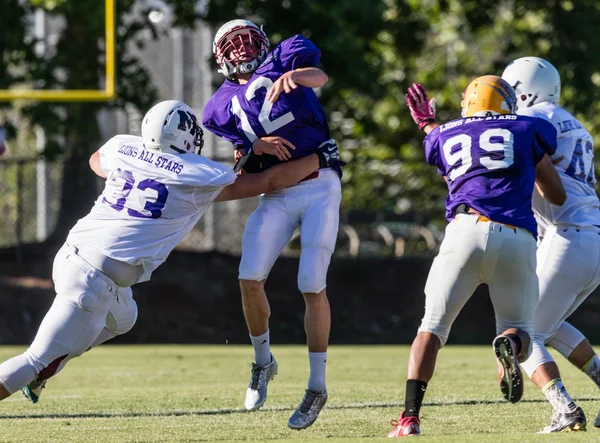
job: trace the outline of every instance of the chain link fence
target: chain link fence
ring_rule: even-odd
[[[42,158],[0,159],[0,248],[17,247],[23,244],[43,241],[52,233],[56,226],[59,211],[61,186],[63,175],[63,163],[59,161],[49,162]],[[380,213],[360,213],[360,221],[353,221],[353,214],[342,211],[340,229],[335,255],[348,257],[367,256],[401,257],[407,255],[431,255],[436,252],[442,233],[412,222],[386,221]],[[259,202],[257,197],[240,201],[216,203],[177,247],[183,250],[199,252],[217,251],[234,255],[241,254],[241,238],[246,221]],[[300,252],[300,238],[298,229],[282,254],[289,256],[298,256]]]
[[[60,204],[60,190],[63,168],[61,162],[48,162],[42,159],[29,158],[5,160],[0,161],[0,244],[1,248],[16,246],[26,243],[32,243],[45,240],[55,228]]]

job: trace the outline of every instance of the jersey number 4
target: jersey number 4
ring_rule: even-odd
[[[514,139],[513,135],[509,130],[501,128],[495,128],[484,131],[479,138],[479,147],[485,152],[480,156],[479,161],[480,165],[490,170],[509,168],[514,162]],[[472,137],[467,134],[461,134],[450,138],[445,142],[442,148],[449,169],[448,178],[452,181],[466,173],[470,169],[473,164],[472,147]],[[460,166],[455,167],[460,160],[461,162]]]
[[[245,93],[245,97],[249,102],[255,98],[256,91],[262,88],[266,88],[265,98],[261,108],[258,119],[264,131],[267,135],[286,125],[294,120],[294,116],[291,111],[284,114],[272,121],[270,115],[273,107],[273,103],[265,99],[269,92],[273,87],[274,83],[271,79],[264,77],[257,77],[248,87]],[[250,124],[247,115],[241,107],[237,95],[232,98],[232,111],[241,121],[243,130],[250,142],[254,142],[258,138]]]
[[[110,201],[104,196],[102,202],[108,205],[117,211],[122,211],[125,207],[129,216],[140,218],[148,218],[155,219],[160,218],[169,193],[167,188],[164,184],[152,179],[145,179],[137,182],[132,172],[118,168],[111,173],[109,180],[116,183],[123,181],[122,187],[115,190],[113,195],[114,201]],[[131,192],[135,189],[142,192],[134,192],[137,196],[137,200],[130,197]]]
[[[566,174],[583,183],[585,183],[593,188],[596,181],[594,169],[594,153],[592,139],[585,140],[578,138],[576,143],[570,163],[565,172]]]

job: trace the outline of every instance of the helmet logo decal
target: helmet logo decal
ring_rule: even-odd
[[[179,130],[188,131],[195,135],[195,125],[193,121],[194,117],[189,114],[187,111],[177,110],[179,117],[179,121],[178,128]]]

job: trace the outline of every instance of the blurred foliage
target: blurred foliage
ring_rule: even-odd
[[[159,30],[148,18],[149,8],[133,0],[120,0],[116,2],[117,99],[110,103],[57,103],[22,100],[13,103],[13,108],[19,111],[19,118],[43,129],[46,137],[45,157],[51,159],[59,155],[65,157],[65,168],[57,235],[60,239],[76,221],[88,211],[96,197],[96,178],[89,172],[88,156],[99,147],[100,138],[97,114],[104,108],[131,105],[143,112],[157,101],[157,93],[147,70],[131,48],[142,48],[149,39],[155,39],[168,30]],[[30,2],[6,0],[0,18],[0,51],[1,59],[0,74],[0,87],[20,85],[25,88],[48,89],[103,89],[104,67],[104,41],[105,13],[104,0],[37,0]],[[44,9],[50,18],[59,20],[60,29],[50,49],[42,52],[33,31],[33,13],[37,7]],[[170,1],[178,15],[176,23],[192,25],[196,18],[194,2],[189,0]]]
[[[173,26],[192,27],[201,18],[215,27],[233,18],[247,18],[264,25],[273,45],[299,32],[314,41],[322,52],[321,65],[331,79],[319,93],[330,118],[331,128],[350,164],[345,168],[344,204],[345,209],[383,209],[416,214],[416,221],[441,220],[446,188],[434,169],[423,162],[422,135],[413,124],[404,101],[404,93],[411,82],[421,82],[437,100],[439,121],[458,118],[462,91],[473,77],[485,74],[500,74],[508,62],[524,55],[547,57],[559,70],[563,80],[563,105],[577,116],[596,137],[600,132],[600,39],[596,38],[596,25],[600,20],[600,3],[590,0],[567,1],[551,0],[343,0],[214,0],[206,2],[191,0],[167,0],[173,11]],[[0,18],[0,87],[25,83],[41,88],[77,88],[102,87],[104,4],[98,0],[37,0],[30,2],[5,0]],[[98,146],[99,134],[96,115],[103,107],[132,105],[143,111],[157,99],[149,74],[129,48],[141,46],[161,33],[148,18],[150,2],[123,0],[117,1],[118,100],[110,104],[92,103],[61,104],[21,102],[15,104],[32,125],[44,127],[48,140],[46,156],[62,154],[73,161],[66,172],[63,214],[66,228],[89,207],[95,188],[87,168],[87,156]],[[52,17],[62,17],[65,25],[57,40],[57,51],[39,58],[35,53],[36,40],[26,35],[27,16],[35,6],[44,7]]]
[[[333,132],[344,149],[343,157],[351,162],[344,170],[344,208],[349,209],[385,209],[400,212],[412,211],[422,221],[442,218],[446,187],[434,169],[425,164],[421,144],[423,136],[414,125],[404,101],[405,90],[413,82],[421,82],[437,100],[438,120],[446,121],[460,116],[461,93],[473,78],[487,74],[501,75],[505,66],[515,58],[532,55],[548,59],[558,68],[563,80],[562,104],[579,118],[596,138],[596,146],[600,146],[600,100],[600,40],[596,36],[596,24],[600,18],[600,3],[594,1],[520,0],[357,0],[305,1],[215,0],[210,3],[207,20],[216,25],[237,17],[254,19],[263,25],[273,44],[296,33],[301,33],[315,42],[322,52],[321,65],[331,79],[322,92],[321,101],[328,111]]]

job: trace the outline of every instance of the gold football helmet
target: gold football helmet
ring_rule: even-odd
[[[482,116],[488,116],[506,114],[514,114],[516,111],[517,99],[514,90],[511,85],[500,77],[493,75],[487,75],[479,77],[471,82],[465,91],[461,104],[463,117]]]

